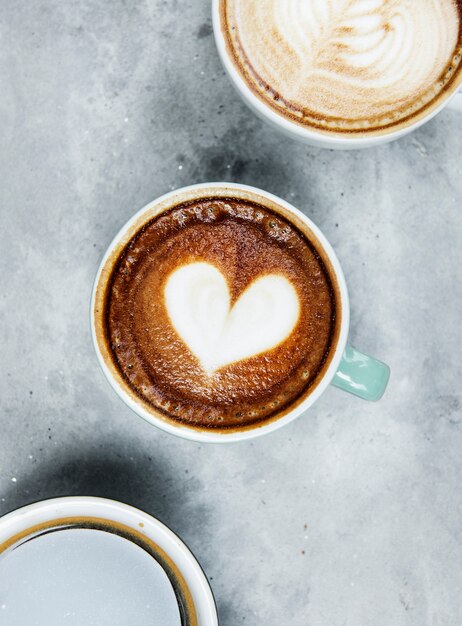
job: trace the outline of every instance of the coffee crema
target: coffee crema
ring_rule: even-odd
[[[120,382],[150,411],[167,419],[198,429],[237,430],[253,427],[282,416],[305,398],[316,386],[330,363],[338,338],[341,316],[339,289],[330,262],[308,227],[299,228],[281,214],[248,199],[210,196],[173,205],[145,223],[141,221],[136,231],[110,262],[104,293],[96,300],[95,325],[99,344],[103,344],[112,369],[118,373]]]
[[[462,3],[458,0],[220,0],[221,27],[229,54],[248,87],[264,102],[278,113],[301,125],[331,132],[363,134],[395,130],[410,124],[438,104],[447,93],[456,89],[461,80],[462,38]]]

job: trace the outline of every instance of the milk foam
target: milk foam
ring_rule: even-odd
[[[414,112],[433,99],[444,86],[443,76],[454,59],[459,45],[459,10],[453,0],[225,0],[229,34],[237,59],[262,95],[273,100],[273,105],[299,115],[306,115],[323,124],[342,127],[346,130],[374,125],[379,119],[383,125],[395,117],[403,117]]]
[[[196,262],[180,267],[170,275],[165,286],[165,304],[173,326],[188,348],[199,360],[203,369],[210,375],[223,366],[269,351],[287,338],[297,323],[300,306],[296,290],[284,276],[272,274],[261,276],[251,283],[232,306],[227,281],[221,272],[210,263]]]

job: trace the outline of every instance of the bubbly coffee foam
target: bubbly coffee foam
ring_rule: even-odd
[[[243,199],[208,197],[174,206],[140,227],[116,259],[108,283],[102,312],[105,338],[112,360],[125,382],[143,403],[169,419],[202,429],[227,429],[246,428],[282,415],[315,387],[329,363],[337,340],[340,319],[338,288],[315,246],[296,226],[264,206]]]
[[[336,132],[361,132],[378,130],[411,120],[460,79],[461,51],[461,4],[455,0],[221,0],[222,26],[229,50],[237,67],[252,90],[274,109],[302,124]]]

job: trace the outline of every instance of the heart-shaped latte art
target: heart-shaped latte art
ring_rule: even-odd
[[[200,362],[203,369],[210,375],[224,366],[267,352],[281,343],[290,335],[298,320],[300,307],[298,295],[293,285],[283,275],[269,274],[259,277],[248,286],[231,308],[229,288],[226,279],[218,269],[209,263],[196,262],[181,267],[170,274],[165,286],[165,304],[171,322],[175,330],[187,347]]]

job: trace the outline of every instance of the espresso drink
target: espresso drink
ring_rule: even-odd
[[[197,626],[197,620],[190,593],[176,568],[162,550],[142,534],[121,525],[95,519],[69,518],[35,527],[4,545],[0,545],[0,623],[6,626],[57,626],[70,625],[126,626],[131,623],[140,626]]]
[[[272,109],[300,125],[337,133],[367,134],[389,131],[411,124],[455,90],[461,81],[462,35],[461,23],[462,3],[458,0],[221,0],[221,27],[231,59],[249,88]]]
[[[300,227],[279,213],[248,198],[212,196],[173,205],[145,223],[141,220],[135,233],[106,265],[97,291],[95,323],[99,347],[120,383],[150,411],[167,419],[201,429],[244,429],[280,417],[306,397],[318,383],[328,366],[336,344],[340,322],[338,286],[325,254],[300,219]]]

